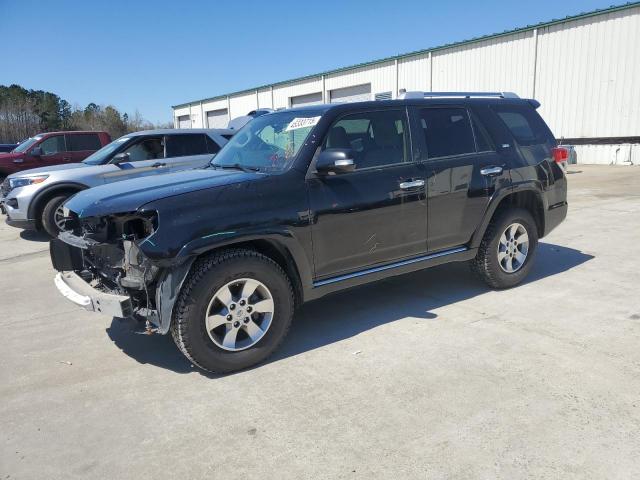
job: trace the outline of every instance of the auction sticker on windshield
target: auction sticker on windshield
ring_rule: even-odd
[[[317,116],[314,117],[295,118],[290,122],[285,131],[289,131],[298,129],[303,128],[315,126],[318,122],[322,116]]]

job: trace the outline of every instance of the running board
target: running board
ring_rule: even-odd
[[[318,281],[313,283],[313,288],[321,287],[332,284],[362,277],[380,272],[399,268],[423,262],[425,262],[450,255],[459,254],[470,250],[466,247],[458,247],[453,249],[443,251],[427,255],[416,257],[401,261],[351,273],[330,278]]]

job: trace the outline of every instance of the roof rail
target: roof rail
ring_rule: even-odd
[[[454,98],[520,98],[518,95],[512,92],[433,92],[411,91],[400,92],[398,99],[411,99],[434,98],[447,98],[445,97]]]

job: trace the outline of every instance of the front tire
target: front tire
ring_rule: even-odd
[[[521,283],[528,274],[532,267],[537,249],[538,235],[536,223],[529,211],[519,208],[512,208],[498,213],[488,226],[476,256],[471,262],[471,269],[492,288],[501,289],[513,287]]]
[[[42,211],[41,222],[43,228],[51,237],[56,238],[60,232],[64,229],[64,217],[62,213],[62,206],[71,195],[67,194],[65,195],[57,195],[47,201]]]
[[[227,373],[246,368],[264,360],[274,352],[285,338],[291,324],[294,308],[293,292],[290,280],[280,266],[269,258],[252,250],[234,249],[214,254],[197,261],[185,281],[174,308],[171,330],[174,341],[183,354],[196,366],[214,373]]]

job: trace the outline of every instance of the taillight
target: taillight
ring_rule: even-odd
[[[556,147],[551,150],[554,161],[558,163],[564,162],[568,160],[569,155],[569,151],[567,148],[561,147]]]

